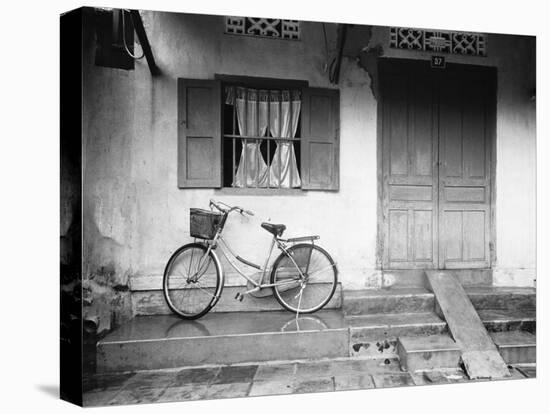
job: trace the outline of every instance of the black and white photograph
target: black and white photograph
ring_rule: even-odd
[[[71,320],[82,319],[83,406],[130,404],[393,387],[503,379],[520,379],[536,377],[535,163],[536,45],[535,36],[233,16],[85,7],[61,15],[61,60],[81,59],[82,78],[81,142],[72,134],[61,135],[61,254],[64,300],[82,303],[76,319],[68,303],[61,327],[71,332]],[[81,265],[81,286],[70,276]],[[70,293],[80,287],[81,298]]]
[[[540,382],[541,324],[541,247],[540,195],[541,117],[537,85],[544,76],[539,66],[543,38],[535,28],[496,26],[489,19],[438,24],[438,8],[422,9],[433,17],[424,24],[417,19],[394,18],[388,5],[385,18],[371,17],[365,4],[359,17],[306,14],[289,6],[264,11],[228,4],[219,7],[179,4],[171,7],[129,1],[64,7],[48,22],[57,33],[59,106],[50,108],[59,128],[39,138],[51,141],[58,158],[50,159],[58,192],[52,194],[55,251],[47,254],[59,267],[35,276],[49,278],[48,300],[59,310],[57,319],[48,322],[57,341],[59,384],[38,386],[38,391],[62,400],[61,405],[86,407],[167,405],[187,411],[220,399],[238,404],[294,404],[295,399],[337,398],[343,410],[348,394],[356,403],[378,397],[387,402],[369,410],[389,410],[405,389],[420,393],[428,405],[431,391],[444,392],[458,405],[462,394],[478,387],[505,396]],[[41,247],[29,239],[24,247],[31,270],[19,262],[19,291],[24,294],[39,262],[31,251]],[[44,184],[39,171],[30,173],[35,187]],[[530,398],[525,397],[525,410],[537,411]],[[33,300],[19,296],[19,305],[30,306]],[[33,208],[39,212],[43,203],[37,194]],[[37,306],[34,324],[42,320]]]

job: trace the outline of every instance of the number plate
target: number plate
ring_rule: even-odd
[[[434,68],[445,68],[446,64],[446,61],[444,56],[432,56],[431,59],[431,67]]]

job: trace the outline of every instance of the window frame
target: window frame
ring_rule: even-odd
[[[221,74],[214,74],[214,80],[222,81],[222,84],[231,84],[237,86],[242,86],[257,89],[300,89],[309,87],[309,82],[306,80],[288,79],[280,78],[258,77]]]
[[[302,94],[304,89],[309,87],[309,82],[305,80],[278,78],[260,77],[222,74],[214,74],[214,80],[221,82],[222,98],[220,102],[222,114],[224,109],[223,92],[226,86],[244,87],[255,89],[272,89],[276,90],[291,89],[299,89]],[[224,166],[223,143],[224,136],[223,135],[224,126],[222,117],[222,123],[221,127],[222,133],[222,154],[221,158],[222,180],[222,187],[215,190],[222,194],[257,195],[294,195],[303,194],[305,190],[301,187],[297,188],[287,188],[271,187],[267,188],[259,187],[239,187],[223,186],[225,178],[223,175]]]

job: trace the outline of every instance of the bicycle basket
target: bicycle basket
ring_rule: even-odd
[[[222,214],[198,208],[190,208],[190,233],[191,237],[203,239],[213,239],[221,222]]]

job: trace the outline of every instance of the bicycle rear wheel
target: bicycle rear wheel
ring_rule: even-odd
[[[221,267],[217,256],[211,251],[207,253],[207,247],[198,243],[193,243],[182,246],[174,253],[169,260],[164,271],[163,284],[164,297],[170,309],[184,319],[197,319],[204,315],[215,305],[219,298],[223,287]]]
[[[331,299],[336,289],[337,283],[337,269],[333,260],[325,250],[316,245],[303,243],[292,246],[280,255],[275,261],[271,275],[271,283],[274,284],[273,289],[274,295],[280,304],[286,309],[295,313],[313,313],[324,307]]]

